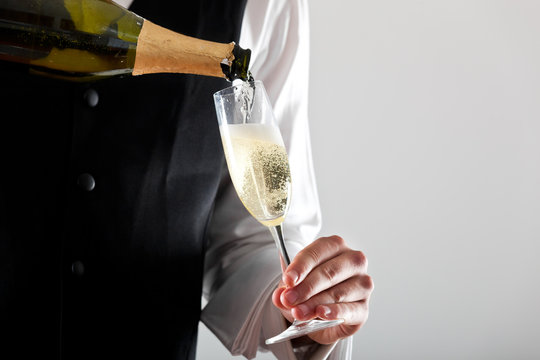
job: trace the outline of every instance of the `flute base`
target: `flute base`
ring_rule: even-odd
[[[278,343],[292,339],[303,336],[310,333],[326,329],[343,323],[345,321],[343,319],[331,320],[327,320],[314,319],[310,320],[304,321],[299,321],[295,320],[291,326],[281,333],[273,337],[266,340],[265,343],[269,345]]]

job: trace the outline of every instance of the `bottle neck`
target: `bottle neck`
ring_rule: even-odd
[[[221,64],[222,71],[226,78],[230,81],[237,79],[241,79],[245,81],[252,81],[253,79],[252,74],[248,71],[251,54],[251,49],[244,49],[235,44],[233,50],[233,54],[234,58],[232,62],[226,63]]]
[[[235,45],[234,42],[226,44],[207,41],[183,35],[164,28],[145,20],[142,27],[138,40],[134,66],[132,74],[137,75],[153,73],[185,73],[226,78],[230,80],[237,78],[247,78],[247,66],[249,62],[249,50],[244,50]]]

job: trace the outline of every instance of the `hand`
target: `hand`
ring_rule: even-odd
[[[342,238],[337,236],[319,238],[300,252],[296,256],[285,271],[279,287],[274,291],[272,299],[274,304],[291,323],[293,319],[306,320],[318,317],[329,320],[338,319],[345,319],[344,323],[340,325],[307,335],[313,340],[322,344],[330,344],[352,335],[359,330],[368,318],[368,311],[369,299],[374,286],[371,278],[367,273],[367,259],[362,252],[350,249]]]

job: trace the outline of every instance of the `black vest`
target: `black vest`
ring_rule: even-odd
[[[163,74],[116,78],[90,83],[73,83],[32,76],[12,64],[0,63],[0,102],[3,114],[0,123],[0,359],[195,359],[206,233],[220,179],[223,157],[212,96],[213,92],[230,85],[225,80],[191,75]],[[157,24],[181,33],[218,42],[238,41],[245,1],[228,0],[180,1],[135,0],[130,10]]]

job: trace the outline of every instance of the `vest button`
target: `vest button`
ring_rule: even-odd
[[[92,175],[91,175],[87,173],[83,173],[78,176],[77,181],[77,185],[81,188],[86,191],[92,191],[95,187],[95,180]]]
[[[74,262],[73,262],[71,267],[72,273],[78,276],[80,276],[84,275],[84,270],[85,272],[84,265],[81,261],[76,261]]]
[[[83,97],[89,107],[96,107],[99,101],[99,96],[96,90],[90,88],[84,93]]]

